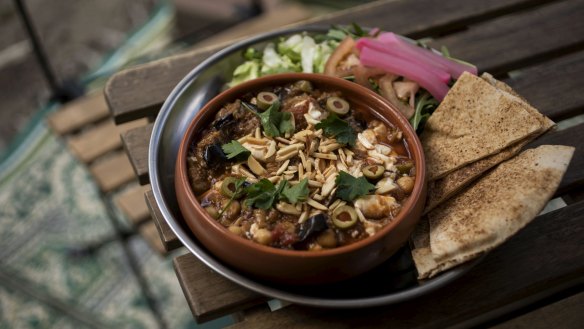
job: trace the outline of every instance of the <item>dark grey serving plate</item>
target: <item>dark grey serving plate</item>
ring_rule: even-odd
[[[155,199],[165,220],[185,247],[209,267],[226,278],[244,287],[264,295],[294,303],[312,306],[338,308],[356,308],[386,305],[420,297],[455,280],[469,270],[476,262],[469,263],[446,272],[432,279],[422,282],[416,281],[416,271],[411,258],[409,247],[405,246],[385,263],[371,271],[353,279],[336,284],[307,287],[295,287],[264,282],[245,275],[224,264],[204,248],[187,227],[179,211],[174,188],[174,177],[175,163],[180,142],[190,122],[203,105],[220,92],[231,78],[234,68],[243,61],[241,54],[243,50],[251,46],[260,48],[268,42],[283,36],[305,31],[311,34],[326,33],[328,27],[304,26],[263,34],[232,45],[216,53],[189,72],[174,89],[165,102],[155,122],[149,147],[149,165],[150,181]]]

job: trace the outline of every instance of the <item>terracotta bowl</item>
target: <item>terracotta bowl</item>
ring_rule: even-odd
[[[236,86],[218,95],[203,107],[190,124],[181,142],[176,163],[175,180],[175,188],[180,210],[188,226],[197,238],[208,250],[225,263],[249,275],[274,282],[290,284],[317,284],[337,282],[356,276],[370,270],[385,261],[407,241],[422,213],[426,192],[424,155],[417,136],[405,117],[400,114],[395,108],[374,92],[356,84],[342,79],[316,74],[291,73],[274,75],[256,79]],[[372,112],[374,116],[387,123],[388,121],[402,130],[408,147],[416,165],[416,181],[411,195],[396,218],[373,236],[349,245],[320,251],[306,251],[284,250],[258,244],[233,234],[206,213],[197,200],[191,188],[187,174],[187,153],[190,145],[198,133],[208,126],[222,106],[249,92],[254,92],[266,87],[286,84],[298,80],[308,80],[317,88],[323,90],[339,90],[349,102]]]

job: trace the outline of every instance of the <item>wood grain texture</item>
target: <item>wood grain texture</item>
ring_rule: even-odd
[[[519,75],[511,79],[506,79],[505,82],[522,95],[535,107],[554,120],[560,120],[573,115],[581,113],[584,108],[584,93],[578,91],[584,84],[584,50],[576,53],[561,57],[543,64],[530,67],[519,72]]]
[[[151,219],[150,213],[144,198],[144,193],[151,188],[148,186],[134,186],[126,190],[115,196],[114,201],[115,203],[132,224],[136,226]]]
[[[140,184],[146,184],[149,182],[148,169],[148,154],[149,142],[153,127],[152,123],[148,124],[148,125],[129,130],[121,135],[121,139],[131,164]]]
[[[561,182],[556,195],[560,195],[568,192],[568,191],[580,188],[584,183],[584,123],[564,130],[550,132],[526,146],[527,148],[531,148],[546,144],[553,145],[561,145],[574,146],[576,149],[566,173]]]
[[[163,218],[162,214],[156,204],[152,191],[148,191],[144,194],[146,203],[150,212],[153,221],[158,229],[159,237],[165,249],[168,251],[176,249],[182,246],[181,242],[178,239],[174,233]]]
[[[61,135],[67,134],[79,129],[88,124],[96,122],[107,117],[109,113],[107,105],[102,90],[83,97],[67,104],[57,111],[52,113],[48,116],[47,121],[52,130],[58,134]]]
[[[120,151],[107,157],[107,158],[90,165],[89,169],[101,191],[105,193],[110,192],[135,179],[134,173],[132,168],[125,153]]]
[[[403,1],[381,1],[352,8],[333,14],[302,22],[297,25],[314,24],[327,25],[335,23],[348,24],[355,21],[365,26],[377,27],[417,38],[460,28],[471,22],[475,22],[505,13],[524,9],[546,1],[523,0],[453,1],[411,0]],[[109,79],[104,91],[112,115],[116,123],[120,123],[142,117],[154,116],[162,103],[177,83],[193,68],[200,62],[219,50],[222,46],[201,49],[155,61],[119,72]],[[416,17],[415,21],[410,17]]]
[[[174,265],[176,273],[190,308],[197,322],[204,322],[239,311],[243,310],[266,301],[267,298],[249,290],[245,289],[215,273],[208,267],[191,254],[185,254],[174,259]]]
[[[574,289],[581,289],[584,281],[584,201],[539,217],[510,240],[487,255],[484,260],[457,281],[426,296],[407,302],[391,306],[360,310],[332,310],[303,307],[294,305],[272,313],[265,308],[258,308],[245,313],[245,320],[229,328],[319,328],[323,327],[346,328],[364,327],[371,328],[443,328],[451,326],[470,327],[492,322],[504,314],[519,312],[529,305],[560,293]]]
[[[552,57],[578,49],[584,49],[584,0],[571,0],[569,1],[560,1],[523,12],[508,15],[472,26],[468,29],[430,42],[429,45],[438,49],[442,46],[446,46],[453,57],[459,58],[474,64],[482,71],[486,71],[496,75],[534,63],[547,60]]]
[[[88,163],[105,154],[113,150],[120,148],[122,144],[116,125],[110,120],[106,120],[94,126],[80,134],[69,138],[67,144],[70,150],[84,163]]]
[[[168,253],[160,238],[158,232],[157,228],[154,222],[147,222],[142,225],[138,228],[140,234],[152,249],[156,251],[160,255],[164,256]]]

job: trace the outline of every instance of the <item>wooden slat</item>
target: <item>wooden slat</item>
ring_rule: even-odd
[[[505,81],[520,94],[527,98],[529,102],[543,113],[555,120],[559,120],[581,112],[584,107],[584,93],[575,91],[581,88],[584,84],[584,50],[576,53],[556,59],[537,66],[522,70],[518,76]]]
[[[524,1],[519,0],[507,1],[494,0],[486,1],[457,1],[410,0],[406,1],[380,1],[328,15],[315,18],[306,22],[314,22],[325,26],[335,24],[348,24],[355,22],[363,26],[378,27],[387,31],[392,31],[413,38],[429,37],[462,29],[470,24],[477,23],[498,16],[532,7],[550,1],[546,0]]]
[[[407,35],[417,37],[459,28],[473,21],[489,18],[495,15],[529,7],[545,1],[511,0],[469,1],[462,0],[445,2],[438,2],[430,0],[382,1],[376,3],[363,5],[320,18],[298,24],[317,23],[327,25],[331,23],[342,23],[346,24],[356,21],[365,26],[377,27]],[[117,123],[123,122],[137,118],[155,115],[174,86],[196,65],[220,49],[220,47],[198,49],[191,52],[163,59],[122,71],[110,78],[105,88],[105,93],[111,113]]]
[[[539,7],[532,10],[508,15],[474,26],[464,31],[434,41],[429,44],[439,49],[441,45],[448,47],[452,56],[463,59],[476,65],[480,70],[498,74],[522,67],[526,65],[584,47],[584,0],[563,1]]]
[[[146,184],[149,182],[148,171],[148,154],[149,142],[153,127],[153,123],[148,125],[136,128],[123,133],[121,136],[124,147],[128,155],[130,162],[135,173],[139,180],[140,184]]]
[[[144,199],[144,193],[150,188],[143,186],[135,186],[115,196],[114,201],[123,213],[133,225],[138,225],[150,219],[151,218],[149,210]]]
[[[110,151],[120,148],[122,144],[116,125],[111,120],[106,120],[87,131],[79,135],[71,137],[67,142],[69,148],[83,163],[88,163],[105,154]]]
[[[571,189],[584,185],[584,124],[579,125],[564,130],[551,132],[545,135],[528,145],[527,147],[534,147],[545,144],[556,145],[563,145],[574,146],[576,149],[567,171],[560,184],[557,195],[560,195],[565,193]]]
[[[584,293],[580,293],[524,315],[493,327],[490,329],[548,329],[552,327],[556,328],[573,329],[581,328],[584,323],[584,313],[581,311],[584,310]]]
[[[261,303],[267,300],[267,298],[249,290],[243,288],[215,273],[208,267],[191,254],[185,254],[174,259],[174,265],[176,273],[186,299],[197,322],[203,322],[246,309],[250,307]]]
[[[182,246],[181,242],[178,239],[174,233],[168,225],[164,219],[158,207],[154,198],[152,191],[147,191],[145,194],[145,199],[154,223],[155,223],[159,233],[159,237],[165,249],[168,251],[176,249]]]
[[[107,158],[90,165],[89,169],[102,192],[109,192],[122,186],[122,185],[131,181],[135,178],[132,168],[125,153],[119,152]]]
[[[84,163],[88,163],[109,152],[117,149],[122,146],[122,142],[120,138],[120,134],[130,129],[145,125],[147,122],[146,118],[125,123],[117,126],[110,120],[103,121],[91,127],[77,135],[72,136],[68,139],[67,143],[72,152]]]
[[[167,251],[164,246],[160,239],[156,226],[153,222],[147,222],[139,227],[139,232],[140,234],[150,246],[153,249],[161,255],[166,255]]]
[[[347,328],[363,327],[372,328],[443,328],[456,325],[458,327],[471,327],[495,321],[502,315],[526,310],[533,304],[574,289],[581,289],[584,282],[584,201],[539,217],[506,243],[492,251],[484,260],[457,281],[426,296],[410,301],[386,307],[360,310],[329,310],[304,307],[293,305],[272,313],[263,308],[245,312],[244,321],[229,328],[318,328],[322,327]]]
[[[67,134],[79,129],[86,125],[100,120],[106,118],[109,113],[107,105],[102,91],[100,91],[86,96],[67,104],[62,108],[48,116],[47,121],[52,130],[61,135]]]

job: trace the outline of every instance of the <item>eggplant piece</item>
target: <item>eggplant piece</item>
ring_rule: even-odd
[[[230,125],[235,123],[235,118],[232,112],[223,117],[218,119],[213,122],[213,126],[216,130],[220,130],[225,127],[225,126]]]
[[[314,234],[322,232],[328,228],[327,221],[327,217],[323,214],[318,214],[308,219],[308,220],[301,224],[297,233],[298,238],[298,242],[302,242]]]
[[[207,165],[212,166],[216,166],[217,164],[224,163],[228,161],[227,157],[223,151],[220,143],[216,142],[207,146],[206,147],[203,154],[203,157]]]

